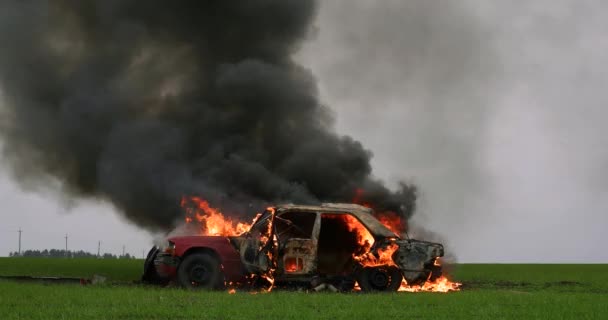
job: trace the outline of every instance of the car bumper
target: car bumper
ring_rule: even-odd
[[[179,264],[179,258],[168,254],[160,253],[154,258],[154,264],[157,272],[160,276],[164,278],[173,279],[176,275],[177,267]]]

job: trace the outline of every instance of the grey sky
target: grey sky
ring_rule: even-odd
[[[608,69],[607,3],[599,1],[520,1],[514,2],[470,0],[466,1],[334,1],[323,1],[317,22],[318,32],[301,50],[297,58],[317,76],[322,98],[335,112],[337,130],[361,141],[374,152],[374,173],[392,185],[402,178],[419,184],[422,195],[413,223],[437,234],[461,262],[487,261],[558,262],[608,262],[608,254],[601,248],[608,240],[604,231],[608,224],[608,177],[605,169],[608,163],[606,115]],[[16,187],[3,166],[0,172],[0,199],[2,203],[0,234],[0,255],[16,249],[18,227],[23,228],[23,248],[62,248],[66,231],[70,236],[70,249],[97,250],[97,240],[102,240],[102,251],[119,253],[125,243],[129,253],[138,255],[150,245],[152,236],[126,223],[107,203],[75,202],[66,210],[66,201],[51,194],[42,195],[23,192]]]

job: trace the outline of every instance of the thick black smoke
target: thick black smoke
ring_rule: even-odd
[[[358,188],[365,190],[359,200],[372,204],[382,210],[394,210],[409,218],[415,208],[415,188],[404,184],[394,193],[371,176],[370,153],[357,141],[333,132],[331,111],[319,102],[315,80],[310,71],[295,63],[292,56],[309,33],[316,10],[316,2],[303,0],[217,1],[104,0],[96,1],[65,0],[44,2],[4,1],[0,5],[0,84],[4,98],[0,131],[4,140],[4,157],[21,181],[44,181],[49,177],[57,178],[70,195],[108,199],[132,221],[149,229],[169,229],[180,215],[179,200],[183,194],[199,194],[215,205],[232,212],[270,202],[352,201]]]

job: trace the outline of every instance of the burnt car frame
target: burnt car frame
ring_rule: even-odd
[[[220,289],[228,286],[250,286],[314,288],[321,285],[329,285],[343,291],[351,291],[356,281],[363,291],[396,291],[404,278],[408,285],[420,285],[429,280],[433,280],[441,276],[441,267],[435,264],[436,259],[443,256],[443,246],[438,243],[402,238],[390,230],[375,218],[371,209],[355,204],[324,204],[316,206],[288,204],[269,208],[257,218],[248,231],[239,236],[179,236],[169,238],[165,246],[152,248],[145,262],[142,280],[146,282],[165,283],[173,282],[185,288]],[[361,236],[348,224],[349,220],[359,224],[373,237],[373,242],[366,246],[361,246]],[[379,259],[382,252],[393,247],[388,263]],[[370,259],[379,263],[369,263]]]

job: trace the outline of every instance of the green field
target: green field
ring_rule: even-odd
[[[50,259],[0,258],[0,275],[33,275],[87,277],[97,274],[108,277],[108,283],[102,285],[48,284],[0,281],[0,319],[106,319],[110,318],[127,319],[383,319],[478,319],[488,318],[608,319],[608,265],[552,265],[472,264],[456,265],[452,271],[452,278],[465,284],[462,291],[453,293],[344,294],[316,293],[276,292],[268,294],[251,294],[243,291],[232,295],[225,292],[191,292],[173,288],[157,288],[134,284],[141,272],[142,260]]]
[[[92,259],[88,258],[74,259],[48,258],[0,258],[0,276],[10,276],[14,275],[19,276],[25,275],[30,276],[55,276],[85,278],[90,278],[95,274],[103,276],[115,282],[132,282],[140,278],[143,268],[143,260],[139,259]]]

